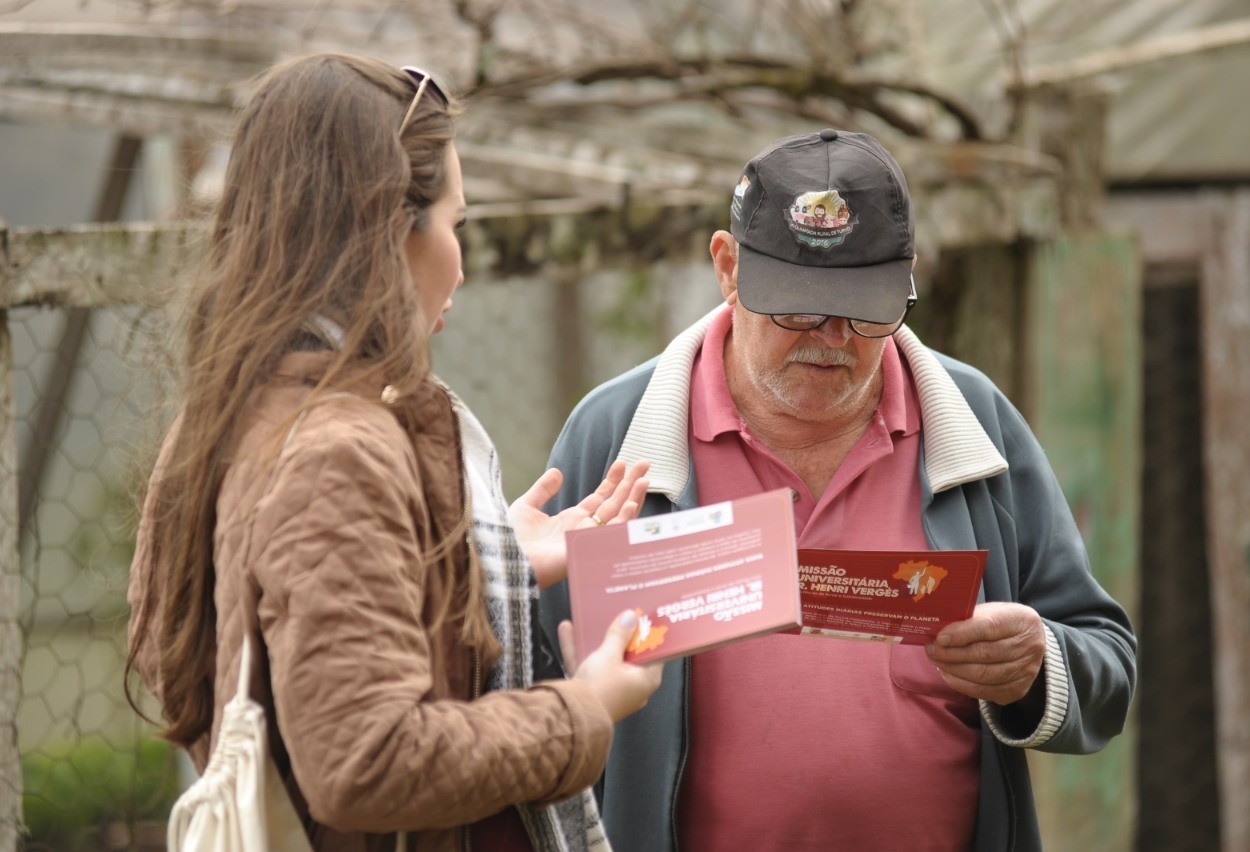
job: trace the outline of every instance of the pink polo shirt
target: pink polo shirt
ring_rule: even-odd
[[[790,635],[771,635],[706,652],[691,658],[690,752],[683,772],[677,818],[683,850],[968,850],[971,846],[978,800],[980,730],[977,703],[947,687],[920,647]],[[920,450],[919,411],[913,379],[891,338],[883,356],[883,394],[872,420],[822,495],[810,495],[803,481],[750,433],[729,396],[722,354],[733,316],[729,309],[714,319],[693,369],[691,396],[691,448],[701,505],[781,487],[792,488],[799,546],[857,549],[928,548],[920,521],[920,488],[917,471]]]

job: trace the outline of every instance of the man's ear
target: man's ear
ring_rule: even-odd
[[[737,243],[729,232],[719,229],[712,236],[709,248],[714,268],[723,298],[732,305],[737,302]]]

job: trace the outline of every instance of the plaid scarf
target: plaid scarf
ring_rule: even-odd
[[[532,610],[537,606],[538,592],[535,576],[509,522],[498,456],[493,444],[480,422],[455,394],[449,391],[458,420],[464,468],[466,498],[472,514],[472,542],[483,577],[490,622],[503,648],[502,656],[487,676],[488,690],[524,689],[533,685],[533,661]],[[585,791],[561,802],[543,807],[517,806],[535,849],[544,852],[611,852],[592,793]]]

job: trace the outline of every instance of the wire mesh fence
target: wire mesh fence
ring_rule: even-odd
[[[125,589],[133,544],[135,479],[157,428],[168,375],[162,355],[165,333],[162,313],[129,309],[90,311],[77,352],[65,353],[66,331],[72,312],[29,308],[10,311],[19,455],[19,503],[28,509],[19,530],[20,580],[19,626],[24,639],[16,735],[22,764],[27,850],[128,849],[155,848],[161,837],[160,822],[179,786],[178,763],[170,750],[128,705],[122,690],[127,616]]]

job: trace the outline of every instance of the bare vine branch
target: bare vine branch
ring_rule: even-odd
[[[573,0],[424,0],[420,5],[390,0],[320,0],[296,10],[284,0],[111,0],[155,21],[230,38],[242,33],[253,39],[273,38],[275,55],[339,44],[347,51],[362,45],[453,73],[451,82],[480,105],[515,103],[535,119],[582,105],[636,112],[683,102],[710,106],[732,120],[746,108],[821,121],[870,116],[908,136],[925,139],[983,140],[987,136],[982,117],[953,94],[907,74],[865,73],[863,68],[912,68],[896,20],[910,0],[620,0],[610,7]],[[1000,33],[1004,51],[1018,56],[1024,32],[1015,0],[981,0]],[[72,51],[44,52],[20,67],[23,81],[58,80],[58,63],[73,62]],[[0,0],[19,10],[34,0]],[[161,81],[153,79],[150,90],[159,93]],[[219,81],[224,89],[237,81]]]

